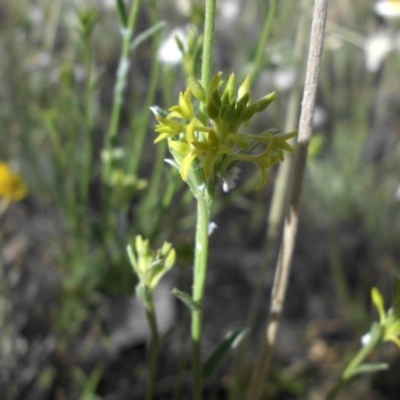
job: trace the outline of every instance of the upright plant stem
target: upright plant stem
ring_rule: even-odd
[[[212,197],[208,194],[207,189],[202,183],[200,187],[196,187],[197,213],[195,248],[194,278],[193,291],[193,300],[202,307],[203,303],[206,277],[208,252],[208,231],[210,214],[212,203]],[[202,367],[201,344],[203,328],[203,310],[192,311],[192,325],[191,329],[192,341],[192,348],[193,400],[201,400],[203,383],[202,374]],[[213,55],[214,33],[215,22],[216,0],[206,0],[202,69],[201,79],[204,89],[208,92],[212,75]]]
[[[358,351],[346,368],[342,374],[341,378],[337,385],[327,394],[326,400],[335,400],[338,394],[349,381],[355,376],[359,374],[358,368],[377,346],[378,346],[382,339],[382,329],[378,323],[374,323],[370,330],[370,338],[369,342]]]
[[[274,243],[280,231],[284,219],[289,191],[290,179],[294,163],[294,158],[292,154],[288,154],[282,164],[280,164],[275,187],[271,204],[271,209],[268,218],[268,231],[266,237],[267,243]],[[308,18],[306,18],[307,10],[307,6],[310,0],[303,0],[300,7],[300,18],[296,38],[294,62],[297,67],[298,78],[296,83],[293,87],[289,97],[288,106],[285,123],[284,132],[292,131],[296,129],[298,120],[298,112],[301,96],[301,87],[299,83],[299,79],[304,69],[304,65],[302,61],[306,39],[307,25]]]
[[[93,65],[93,53],[91,39],[90,37],[84,41],[85,51],[85,65],[86,77],[85,98],[84,102],[85,106],[85,129],[84,158],[83,163],[84,167],[82,172],[81,187],[82,204],[86,207],[88,201],[90,184],[92,176],[93,146],[94,107],[95,95],[92,81]],[[80,218],[80,222],[82,222],[81,217]]]
[[[204,88],[207,93],[208,91],[212,75],[213,57],[214,34],[215,24],[216,0],[206,0],[205,16],[204,37],[203,51],[202,62],[202,72],[201,81]]]
[[[257,50],[253,64],[253,69],[251,78],[253,83],[257,81],[258,76],[262,68],[262,64],[264,59],[265,48],[268,41],[269,34],[271,30],[276,14],[276,10],[277,0],[270,0],[270,6],[268,11],[268,15],[265,21],[261,36],[258,42]]]
[[[202,190],[198,190],[197,199],[197,221],[196,226],[195,249],[194,277],[193,294],[193,300],[202,307],[203,303],[205,287],[207,267],[208,249],[208,232],[210,213],[212,200],[207,198]],[[193,400],[201,400],[202,396],[202,388],[203,384],[202,373],[202,367],[201,344],[203,329],[203,308],[192,312],[192,346]]]
[[[285,215],[287,204],[292,172],[294,163],[294,156],[290,153],[285,157],[285,161],[280,164],[277,176],[268,217],[267,229],[264,247],[264,257],[263,264],[260,269],[260,273],[258,281],[259,285],[254,296],[254,302],[249,319],[249,326],[252,326],[259,311],[262,291],[264,284],[266,274],[273,255],[272,253],[277,244],[277,239],[281,230]],[[298,120],[298,110],[301,97],[301,89],[298,81],[293,87],[289,98],[285,124],[284,132],[295,131]],[[306,11],[306,6],[310,0],[303,0],[300,13],[300,19],[296,36],[295,53],[295,57],[294,61],[300,71],[302,63],[307,26],[307,18],[305,18]]]
[[[148,386],[148,390],[146,396],[146,400],[152,400],[154,395],[155,386],[156,380],[157,367],[157,363],[159,348],[159,337],[156,317],[153,299],[151,295],[148,303],[146,311],[147,318],[150,328],[151,332],[150,355],[150,369]]]
[[[297,230],[303,178],[305,169],[308,147],[311,138],[312,120],[315,105],[316,91],[322,52],[327,10],[327,0],[315,0],[308,62],[299,128],[298,146],[292,190],[288,213],[284,223],[283,242],[280,249],[271,298],[271,303],[261,356],[254,375],[248,399],[256,400],[260,397],[269,366],[272,352],[276,339],[279,323],[282,313],[286,291]]]
[[[164,175],[165,156],[167,149],[167,144],[161,141],[156,147],[156,151],[155,160],[151,177],[146,195],[142,198],[139,215],[144,216],[144,221],[141,223],[143,231],[147,237],[152,237],[159,217],[159,213],[163,211],[160,205],[160,190],[163,186],[162,179]],[[175,82],[175,70],[166,67],[163,79],[162,91],[163,93],[164,104],[171,104],[171,95],[173,90],[173,86]],[[135,167],[137,169],[140,156],[143,153],[142,148],[144,140],[144,135],[142,140],[135,141],[134,154],[132,158],[136,158]],[[148,121],[147,116],[146,123],[142,125],[136,133],[138,140],[141,134],[146,132]],[[152,81],[154,80],[153,77],[158,76],[159,62],[155,61],[157,65],[157,73],[153,74]],[[149,115],[150,103],[144,111]],[[136,169],[132,172],[136,175]],[[154,71],[154,63],[153,65],[153,73]]]
[[[114,89],[114,97],[111,118],[109,128],[107,132],[105,140],[106,140],[105,147],[108,150],[112,149],[115,143],[119,127],[122,107],[124,94],[126,86],[130,63],[130,53],[131,43],[139,11],[141,0],[134,0],[131,8],[127,25],[121,27],[122,35],[123,38],[122,49],[117,72],[117,80]],[[106,172],[109,166],[106,161]]]
[[[128,169],[132,174],[137,175],[137,173],[143,153],[143,148],[151,114],[150,110],[150,106],[153,105],[159,81],[160,73],[160,63],[156,56],[159,47],[160,37],[158,34],[153,37],[153,62],[150,74],[150,80],[147,92],[140,115],[134,115],[132,124],[133,142],[133,155],[129,159]],[[151,16],[152,24],[154,25],[158,22],[159,18],[156,1],[152,0],[150,3]]]

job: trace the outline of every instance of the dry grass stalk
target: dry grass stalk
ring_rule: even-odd
[[[327,0],[315,0],[311,32],[310,45],[306,76],[299,127],[297,154],[292,186],[292,192],[289,204],[289,209],[284,223],[283,240],[279,255],[271,298],[271,303],[261,357],[253,378],[252,386],[248,399],[257,400],[260,396],[271,359],[272,351],[275,343],[283,307],[290,272],[290,268],[297,230],[303,179],[307,158],[308,146],[311,138],[312,126],[312,120],[315,106],[316,92],[320,66],[322,53],[327,11]]]

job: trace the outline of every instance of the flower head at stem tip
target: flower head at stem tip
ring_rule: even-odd
[[[279,162],[283,161],[285,152],[294,152],[293,148],[287,141],[293,138],[298,132],[280,133],[272,128],[259,134],[247,134],[239,132],[240,126],[246,126],[255,114],[262,112],[269,106],[276,97],[275,93],[271,93],[252,103],[248,76],[237,90],[235,77],[232,73],[224,87],[221,72],[216,74],[206,90],[200,81],[192,77],[188,79],[188,85],[185,91],[180,93],[178,104],[169,108],[169,114],[163,116],[156,110],[156,118],[159,123],[154,129],[158,134],[154,143],[167,139],[169,148],[180,170],[181,176],[184,181],[192,180],[191,187],[201,187],[204,183],[212,192],[222,180],[222,189],[226,192],[234,188],[238,177],[239,169],[234,166],[240,162],[249,162],[255,164],[261,172],[261,179],[255,190],[258,190],[267,183],[270,169]],[[258,155],[252,151],[259,147],[264,147]],[[201,107],[192,103],[193,98],[201,103]]]

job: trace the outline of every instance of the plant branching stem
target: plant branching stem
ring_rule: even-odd
[[[208,249],[208,231],[210,215],[212,204],[212,199],[202,181],[194,190],[197,201],[197,215],[195,245],[194,282],[193,285],[193,300],[197,303],[203,306],[207,267]],[[193,400],[201,400],[203,383],[202,372],[202,364],[201,345],[203,329],[203,308],[198,311],[192,311],[192,318],[191,334],[192,338],[192,352]],[[212,75],[213,55],[214,36],[216,5],[216,0],[206,0],[203,53],[201,82],[207,93],[208,91]]]
[[[316,91],[322,52],[327,10],[327,0],[315,0],[311,33],[310,46],[300,120],[297,151],[294,176],[288,213],[284,223],[283,241],[280,249],[271,298],[271,303],[264,341],[260,359],[254,375],[248,399],[255,400],[260,398],[265,379],[267,374],[283,308],[297,230],[303,179],[307,156],[308,146],[311,138],[312,120],[315,105]]]
[[[339,382],[327,395],[326,400],[335,400],[337,396],[343,387],[358,373],[357,369],[371,353],[378,345],[382,338],[382,331],[379,323],[374,323],[371,328],[370,333],[370,339],[369,343],[361,348],[354,357],[344,371]]]
[[[193,292],[193,300],[197,303],[203,306],[207,267],[208,249],[208,232],[211,204],[213,202],[204,195],[204,190],[198,190],[197,199],[197,221],[196,226],[195,249],[194,279]],[[201,344],[203,329],[203,308],[198,311],[192,311],[192,348],[193,400],[201,400],[202,396],[202,388],[203,384],[202,373],[202,367]]]
[[[113,147],[113,143],[116,139],[119,127],[124,94],[126,86],[130,63],[131,43],[134,32],[137,19],[141,2],[141,0],[134,0],[130,12],[127,27],[121,27],[123,40],[122,45],[122,49],[117,72],[117,80],[114,89],[114,97],[111,118],[109,128],[106,135],[106,149],[110,149]]]

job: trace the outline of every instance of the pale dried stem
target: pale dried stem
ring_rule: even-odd
[[[283,239],[279,254],[271,298],[271,303],[261,357],[253,378],[252,387],[248,399],[257,400],[260,396],[270,363],[273,348],[275,343],[284,303],[287,286],[290,273],[290,268],[297,230],[303,179],[307,158],[308,146],[311,138],[313,113],[314,113],[317,85],[322,53],[327,11],[327,0],[315,0],[311,32],[310,45],[305,84],[299,126],[297,153],[289,208],[284,224]]]

